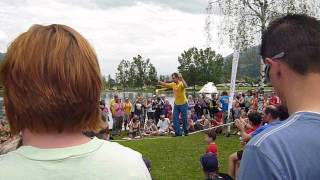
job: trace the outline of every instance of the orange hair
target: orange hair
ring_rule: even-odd
[[[101,87],[101,78],[98,61],[95,53],[93,49],[84,37],[72,28],[64,25],[53,24],[48,26],[34,25],[28,31],[23,33],[16,38],[9,47],[2,66],[0,74],[4,88],[4,103],[12,135],[18,134],[22,130],[27,129],[33,132],[38,132],[42,133],[49,132],[79,131],[90,130],[99,130],[102,126],[102,122],[99,110],[99,102]]]

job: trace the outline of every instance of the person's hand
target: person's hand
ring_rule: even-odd
[[[178,73],[178,78],[181,80],[183,77],[181,73]]]
[[[244,130],[245,128],[245,123],[240,119],[236,119],[235,122],[235,124],[239,130]]]

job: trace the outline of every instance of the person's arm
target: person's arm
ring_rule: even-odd
[[[246,133],[245,130],[245,126],[244,122],[238,119],[239,120],[235,120],[235,124],[240,131],[240,136],[242,137],[243,141],[247,142],[251,139],[251,135]]]
[[[182,81],[184,88],[187,88],[188,86],[181,73],[179,73],[178,76],[179,76],[179,80]]]
[[[168,83],[160,81],[159,80],[158,84],[163,87],[170,88],[172,88],[171,83]]]

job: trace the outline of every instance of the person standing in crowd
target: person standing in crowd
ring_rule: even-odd
[[[189,95],[188,98],[188,110],[191,111],[193,110],[195,106],[195,102],[192,95]]]
[[[144,105],[142,97],[139,96],[136,101],[134,108],[134,115],[136,115],[139,119],[140,123],[143,129],[144,124],[145,116],[144,118],[144,113],[145,105]]]
[[[122,103],[120,98],[118,97],[116,100],[116,101],[113,106],[114,112],[115,110],[114,117],[116,123],[115,128],[112,133],[114,135],[120,135],[122,130],[123,121],[124,111],[123,103]]]
[[[217,100],[217,94],[212,94],[211,97],[210,110],[210,114],[213,119],[215,117],[215,113],[218,113],[219,112]]]
[[[266,180],[273,179],[277,180],[292,179],[319,179],[320,175],[320,168],[319,164],[320,156],[319,151],[320,147],[320,143],[319,139],[320,135],[320,84],[320,20],[306,15],[294,14],[290,14],[272,21],[262,36],[261,51],[262,58],[266,64],[266,76],[271,82],[276,92],[279,96],[283,104],[287,106],[291,116],[281,124],[277,126],[269,128],[256,136],[246,146],[240,168],[239,180],[249,180],[253,179]]]
[[[252,91],[248,91],[245,95],[244,100],[245,108],[245,112],[248,113],[251,105],[252,97],[253,99],[252,95]]]
[[[187,114],[188,106],[187,102],[186,93],[187,84],[182,75],[177,73],[172,73],[172,78],[173,82],[171,83],[167,83],[159,81],[159,84],[162,86],[173,89],[175,100],[173,115],[173,121],[175,132],[175,136],[182,136],[182,135],[179,122],[179,118],[180,112],[182,116],[182,120],[184,135],[186,136],[188,135],[187,124]]]
[[[128,124],[129,124],[131,113],[132,108],[132,104],[127,96],[125,99],[125,102],[123,103],[124,109],[124,120],[123,118],[124,124],[124,129],[126,132],[127,128]]]
[[[147,101],[146,105],[147,117],[149,119],[155,119],[155,110],[153,108],[153,101],[150,97]]]
[[[168,99],[165,100],[164,109],[164,113],[166,118],[168,118],[168,115],[171,111],[172,113],[172,107]]]
[[[206,153],[212,153],[216,155],[217,157],[218,155],[218,147],[216,143],[215,144],[216,137],[216,133],[215,129],[212,129],[208,130],[205,134],[205,141],[208,145],[206,149]]]
[[[113,134],[115,131],[114,131],[116,128],[116,121],[115,114],[114,105],[116,101],[117,98],[118,100],[118,95],[116,94],[115,93],[112,100],[111,98],[110,104],[110,108],[112,120],[112,128],[111,132],[112,130],[112,136]]]
[[[229,123],[228,114],[229,98],[228,94],[225,90],[220,97],[219,101],[221,109],[223,120],[224,124]],[[225,131],[226,135],[230,133],[225,129]],[[224,127],[227,128],[227,127],[228,126]]]
[[[54,180],[58,179],[99,180],[111,177],[115,179],[146,180],[151,180],[150,174],[142,158],[141,154],[121,145],[96,138],[90,139],[84,135],[82,131],[99,131],[104,126],[101,116],[99,106],[102,84],[98,61],[94,51],[86,39],[72,28],[64,25],[54,24],[48,26],[34,25],[15,39],[8,48],[4,61],[1,66],[0,74],[4,91],[4,101],[6,112],[12,135],[22,135],[22,145],[16,150],[0,156],[0,179],[10,180],[33,179],[39,179]]]

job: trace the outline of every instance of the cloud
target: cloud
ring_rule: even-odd
[[[159,74],[169,74],[177,69],[178,63],[177,58],[184,50],[194,46],[199,47],[204,47],[205,41],[204,25],[205,21],[205,14],[197,13],[192,13],[182,9],[186,7],[174,8],[180,3],[170,3],[171,1],[161,1],[162,4],[156,2],[160,1],[133,1],[120,0],[123,4],[119,5],[118,1],[107,1],[71,0],[67,1],[57,0],[26,0],[2,0],[0,3],[0,51],[6,51],[6,47],[16,36],[25,31],[33,24],[47,24],[56,23],[65,24],[72,27],[78,31],[90,41],[97,53],[101,69],[104,75],[115,74],[118,63],[123,59],[130,59],[138,54],[146,58],[150,58],[151,62],[155,65]],[[216,15],[213,19],[213,28],[212,33],[214,40],[213,48],[223,55],[228,55],[231,51],[226,45],[221,45],[217,39],[218,32],[216,27],[218,26],[220,17]],[[102,5],[103,2],[108,2],[109,4]]]

